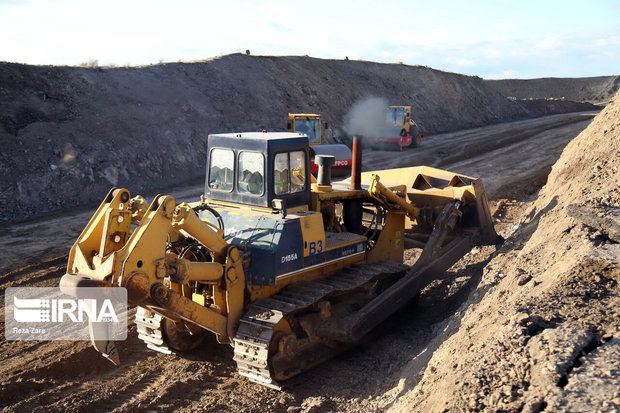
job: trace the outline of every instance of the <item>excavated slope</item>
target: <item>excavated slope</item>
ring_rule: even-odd
[[[577,102],[589,102],[597,104],[606,103],[614,96],[619,89],[620,85],[620,76],[600,76],[598,77],[576,78],[544,78],[523,80],[519,79],[485,80],[485,84],[495,89],[507,97],[513,97],[519,99],[546,99],[550,98],[559,99],[564,99]]]
[[[325,60],[306,57],[259,57],[236,54],[202,62],[164,64],[138,68],[97,68],[32,66],[0,62],[0,221],[19,219],[45,211],[100,201],[111,186],[128,186],[135,192],[175,185],[204,174],[206,135],[219,132],[285,129],[287,112],[319,112],[330,123],[329,139],[342,136],[342,119],[354,103],[370,96],[382,97],[392,104],[409,104],[414,106],[414,116],[430,134],[545,114],[592,109],[592,106],[563,103],[553,108],[530,107],[507,99],[479,78],[437,71],[426,67],[344,60]]]
[[[404,410],[431,412],[448,411],[618,411],[620,407],[620,308],[619,268],[620,250],[620,97],[620,92],[582,133],[567,145],[536,200],[526,210],[524,216],[504,233],[506,241],[494,258],[485,266],[480,283],[460,310],[436,329],[442,333],[428,346],[435,351],[427,364],[421,365],[418,355],[401,372],[401,377],[414,379],[402,382],[400,399],[391,407],[394,412]]]

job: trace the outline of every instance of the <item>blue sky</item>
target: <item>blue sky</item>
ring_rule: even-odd
[[[252,54],[271,55],[309,55],[315,57],[341,59],[345,57],[388,63],[400,62],[423,65],[442,70],[489,78],[575,77],[620,74],[620,0],[560,1],[551,0],[491,1],[395,1],[391,0],[377,1],[304,1],[166,0],[0,0],[0,61],[40,64],[75,65],[94,60],[101,65],[141,65],[161,62],[192,61],[251,49]]]

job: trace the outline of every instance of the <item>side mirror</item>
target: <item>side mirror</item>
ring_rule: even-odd
[[[328,124],[329,123],[325,122],[324,127],[325,130],[329,129],[328,128]]]
[[[292,124],[291,126],[291,122],[288,122],[287,125],[287,130],[291,130]]]

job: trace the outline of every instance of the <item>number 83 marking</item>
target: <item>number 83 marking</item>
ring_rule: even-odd
[[[323,250],[322,240],[318,240],[317,242],[310,242],[309,245],[309,255],[314,255],[318,253],[321,253]]]

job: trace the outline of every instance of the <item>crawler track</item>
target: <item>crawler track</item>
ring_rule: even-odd
[[[160,315],[152,312],[142,307],[137,307],[135,319],[135,323],[137,327],[138,337],[141,340],[146,344],[148,348],[165,354],[172,354],[173,350],[167,345],[162,329],[161,323],[164,318]]]
[[[286,288],[271,297],[259,300],[251,304],[241,319],[237,334],[234,340],[234,360],[236,361],[239,374],[248,378],[252,381],[270,387],[280,389],[281,385],[275,380],[276,368],[272,363],[271,358],[277,350],[273,347],[277,346],[276,326],[285,318],[292,318],[297,313],[310,308],[324,298],[338,294],[344,296],[380,278],[395,278],[402,275],[409,267],[405,265],[396,263],[378,263],[376,264],[361,264],[355,265],[327,278],[293,285]],[[317,355],[313,366],[343,350],[343,345],[328,354]],[[295,366],[290,367],[296,371]]]

